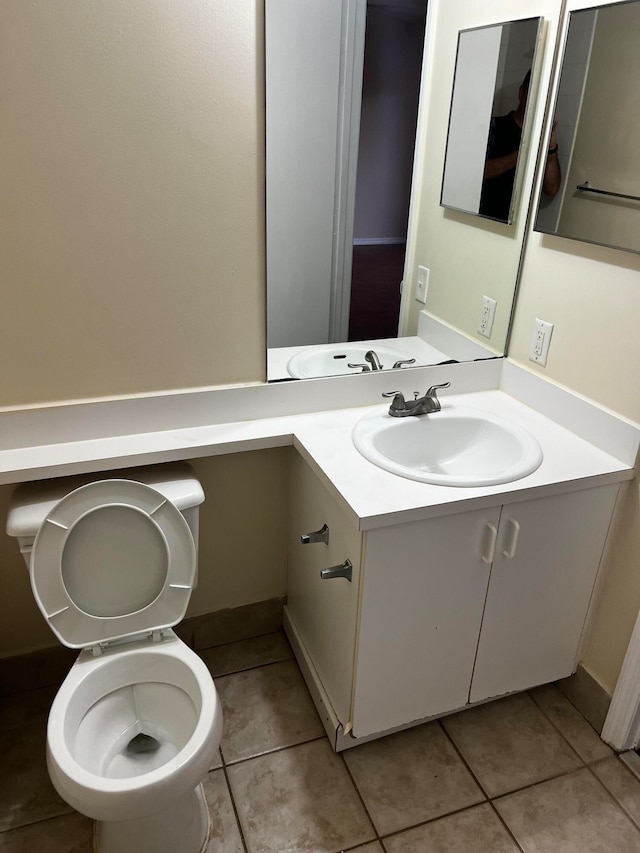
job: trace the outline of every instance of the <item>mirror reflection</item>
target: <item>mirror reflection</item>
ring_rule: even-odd
[[[342,342],[368,341],[365,351],[341,348],[331,362],[329,374],[377,369],[375,357],[364,357],[371,348],[385,369],[399,361],[422,363],[418,354],[393,340],[400,354],[382,358],[375,346],[397,336],[426,18],[426,0],[270,0],[265,5],[267,213],[267,327],[269,380],[310,375],[311,367],[287,369],[288,362],[304,347]]]
[[[441,198],[442,206],[508,223],[512,222],[519,155],[525,130],[531,77],[539,34],[540,18],[532,18],[463,31],[459,35]],[[559,190],[560,178],[557,157],[553,153],[549,160],[549,174],[545,178],[545,191],[552,195]]]
[[[640,79],[640,1],[629,2],[571,12],[554,112],[554,125],[562,170],[565,176],[561,190],[553,200],[541,195],[534,229],[543,232],[640,253],[640,111],[638,107],[638,86]]]

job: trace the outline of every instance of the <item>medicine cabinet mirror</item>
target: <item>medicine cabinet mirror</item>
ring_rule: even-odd
[[[520,161],[518,155],[526,137],[527,119],[531,112],[527,107],[540,32],[540,17],[460,31],[459,36],[441,196],[442,206],[507,223],[512,223]]]
[[[560,191],[553,200],[540,195],[534,229],[546,233],[640,253],[640,103],[638,93],[640,85],[640,2],[634,1],[572,11],[569,17],[560,76],[553,109],[560,163],[563,177]]]

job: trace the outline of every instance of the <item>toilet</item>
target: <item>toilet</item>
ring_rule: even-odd
[[[54,699],[47,726],[47,764],[51,781],[62,798],[77,811],[95,819],[94,849],[100,853],[200,853],[208,844],[210,821],[201,783],[216,760],[222,732],[222,710],[206,664],[171,630],[184,616],[196,580],[199,505],[205,500],[202,488],[188,464],[173,464],[20,485],[12,496],[6,532],[18,539],[27,565],[36,602],[60,642],[81,652]]]

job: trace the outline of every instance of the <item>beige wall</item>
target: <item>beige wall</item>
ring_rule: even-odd
[[[0,406],[260,380],[265,378],[263,47],[262,4],[257,0],[106,0],[86,3],[75,0],[3,0],[0,33],[0,199],[0,261],[2,296],[0,319]]]
[[[405,302],[404,333],[415,334],[420,309],[426,307],[413,299],[418,264],[431,269],[426,310],[500,353],[504,351],[525,225],[527,204],[533,179],[535,157],[543,114],[544,98],[532,119],[532,157],[526,147],[520,154],[526,164],[522,177],[523,205],[517,205],[514,225],[509,226],[443,208],[439,205],[458,35],[458,30],[540,15],[546,19],[544,47],[541,64],[541,82],[544,90],[549,77],[561,0],[529,0],[519,3],[516,11],[511,0],[484,0],[481,4],[467,0],[445,0],[430,6],[432,20],[425,47],[423,98],[419,119],[416,176],[417,195],[413,199],[410,229],[414,251],[408,259],[406,282],[411,297]],[[491,340],[478,335],[477,328],[483,294],[498,300]]]
[[[640,374],[640,338],[636,322],[640,314],[640,259],[638,255],[531,232],[527,239],[509,353],[512,358],[550,379],[568,387],[636,422],[640,422],[640,398],[637,379]],[[613,691],[640,606],[640,487],[637,479],[631,483],[621,504],[605,557],[602,583],[588,631],[583,664],[609,692]],[[528,361],[528,350],[536,317],[555,324],[546,368],[541,368]],[[573,0],[571,8],[589,5]]]
[[[41,326],[68,299],[69,314],[57,318],[60,330],[54,347],[46,334],[17,337],[13,315],[2,315],[2,363],[13,363],[21,352],[26,360],[18,365],[26,401],[43,401],[60,396],[152,389],[178,383],[165,358],[150,365],[142,351],[130,377],[118,348],[127,352],[137,344],[123,332],[112,345],[113,329],[97,330],[90,319],[123,292],[111,266],[125,263],[100,231],[116,227],[126,201],[117,206],[118,175],[101,184],[106,193],[104,216],[87,203],[79,177],[62,187],[55,185],[60,169],[31,174],[22,166],[22,186],[3,169],[1,179],[11,184],[11,205],[21,224],[2,248],[14,271],[3,281],[3,297],[14,305],[27,301]],[[640,339],[636,327],[640,309],[640,257],[530,232],[509,354],[517,361],[639,422],[640,404],[636,386],[640,368]],[[202,286],[218,310],[201,318],[210,333],[207,340],[193,315],[185,335],[172,339],[167,351],[181,367],[180,381],[195,385],[200,364],[191,342],[217,354],[217,363],[205,365],[220,382],[236,381],[236,362],[221,356],[218,338],[227,342],[247,369],[245,378],[256,378],[263,358],[264,293],[255,286],[262,261],[262,158],[257,144],[252,153],[230,143],[227,127],[220,127],[219,140],[205,137],[212,146],[219,193],[206,203],[196,194],[200,211],[210,204],[213,218],[207,225],[211,254],[197,234],[190,246],[208,274],[199,279],[185,247],[181,275],[162,278],[163,294],[171,308],[158,322],[169,327],[178,299]],[[203,513],[200,586],[192,601],[192,614],[284,593],[286,485],[286,449],[203,460],[195,464],[208,493]],[[606,688],[612,691],[640,602],[640,514],[637,480],[630,488],[612,538],[601,596],[592,623],[585,663]],[[433,283],[448,275],[462,300],[467,299],[464,288],[491,258],[498,271],[503,253],[512,269],[513,238],[504,232],[445,215],[438,206],[440,169],[420,178],[424,198],[418,198],[424,230],[432,225],[447,251],[438,256]],[[257,126],[255,56],[246,41],[254,30],[241,22],[248,6],[235,2],[207,4],[208,14],[229,14],[234,24],[221,30],[232,46],[217,45],[218,87],[210,107],[253,128]],[[82,9],[85,29],[87,10],[125,9],[120,3],[81,5],[60,0],[37,0],[29,4],[7,1],[2,8],[6,23],[0,53],[0,87],[26,86],[29,81],[15,80],[15,70],[29,64],[6,35],[10,30],[28,55],[30,26],[40,55],[48,28],[61,39],[62,20],[81,49],[72,10]],[[16,543],[0,535],[1,655],[49,644],[54,642],[36,609]],[[10,133],[23,144],[13,152],[12,169],[27,157],[39,165],[40,135],[23,109],[12,119]],[[534,367],[526,357],[535,316],[556,324],[546,369]],[[453,60],[449,56],[448,71],[436,75],[433,125],[447,117]],[[64,150],[83,156],[81,138],[67,121],[65,150],[62,129],[55,148],[63,176],[74,172]],[[479,25],[477,4],[467,0],[445,0],[438,9],[443,16],[455,7],[457,26]],[[145,245],[144,260],[162,273],[168,249],[159,238]],[[175,225],[194,221],[174,174]],[[28,85],[44,116],[49,83],[42,71]],[[127,282],[134,301],[152,297],[153,282],[145,276]],[[85,265],[99,278],[101,288],[89,290],[77,306],[71,298],[83,292]],[[235,346],[242,329],[226,317],[237,318],[240,309],[247,345],[245,362]],[[55,260],[57,290],[44,288],[51,251]],[[120,232],[124,251],[141,261],[137,241]],[[181,126],[191,151],[199,145],[197,130]],[[435,152],[444,153],[444,130],[433,128]],[[426,232],[415,262],[430,262]],[[176,0],[162,9],[201,9],[199,5]],[[490,5],[496,20],[513,9],[497,2]],[[10,488],[0,488],[0,517],[4,518]],[[19,386],[3,391],[3,401],[19,400]],[[193,188],[193,174],[185,160],[186,186]],[[536,14],[541,7],[536,0],[521,14]],[[226,86],[247,96],[226,99]],[[155,106],[168,122],[170,111],[164,104]],[[126,222],[137,228],[138,218],[131,213]],[[56,62],[62,66],[67,53],[59,50]],[[446,260],[452,264],[457,276],[449,276]],[[159,210],[159,219],[166,224],[167,210]],[[72,111],[74,128],[83,118]],[[139,149],[140,169],[148,168]],[[483,255],[485,238],[492,252]],[[154,157],[162,157],[148,139]],[[57,375],[52,366],[71,372]],[[36,294],[46,302],[38,309]],[[14,76],[8,85],[7,68]]]
[[[205,490],[205,501],[200,510],[199,581],[190,603],[187,615],[196,615],[286,595],[286,557],[288,469],[287,461],[290,448],[275,449],[195,460],[191,463]],[[6,536],[3,529],[0,535],[0,600],[3,604],[0,622],[0,658],[58,644],[38,609],[31,590],[27,568],[19,551],[17,541]],[[3,527],[13,486],[2,486],[0,490],[0,517]]]
[[[576,235],[601,243],[639,248],[640,242],[640,205],[621,203],[610,197],[590,194],[574,190],[577,185],[588,181],[593,187],[631,195],[640,195],[640,114],[637,83],[640,79],[640,4],[633,2],[598,11],[586,85],[569,172],[566,178],[567,191],[561,212],[558,230],[561,234]]]

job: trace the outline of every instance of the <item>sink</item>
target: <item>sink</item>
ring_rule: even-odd
[[[392,418],[385,410],[372,413],[363,418],[355,425],[352,435],[355,446],[362,455],[375,465],[399,476],[431,484],[461,487],[475,487],[508,483],[526,476],[536,470],[542,462],[543,454],[538,442],[525,430],[518,425],[476,409],[443,403],[441,412],[418,417]]]
[[[384,369],[391,369],[397,361],[405,361],[414,357],[409,353],[389,346],[353,342],[355,343],[339,343],[313,346],[299,352],[290,359],[287,365],[288,374],[295,378],[314,378],[362,372],[362,368],[349,368],[348,363],[361,364],[365,363],[364,355],[372,349],[377,355]],[[418,365],[422,363],[417,358],[414,364]]]

